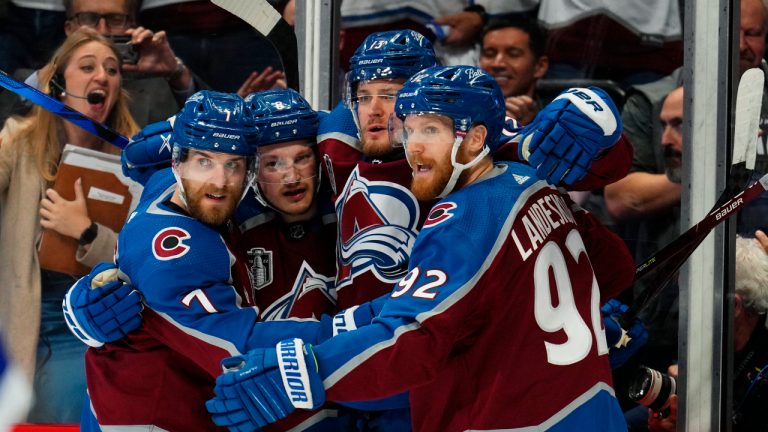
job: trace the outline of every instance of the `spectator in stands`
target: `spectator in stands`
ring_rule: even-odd
[[[81,264],[88,267],[113,257],[117,234],[108,228],[92,221],[89,216],[81,183],[77,181],[68,186],[74,191],[75,200],[68,200],[52,189],[63,147],[67,143],[117,155],[119,149],[39,107],[35,107],[27,118],[10,117],[0,133],[0,289],[0,319],[3,323],[3,336],[12,357],[34,383],[35,403],[28,420],[35,422],[78,422],[82,398],[70,396],[82,394],[85,388],[84,365],[84,346],[70,334],[61,312],[62,296],[79,276],[41,269],[37,248],[44,228],[78,240],[79,245],[74,258]],[[92,29],[84,28],[71,33],[46,66],[39,71],[40,82],[49,93],[66,104],[125,135],[133,135],[138,129],[128,110],[126,93],[121,87],[120,55],[113,43]],[[101,102],[91,103],[81,96],[99,94]]]
[[[139,22],[150,28],[164,29],[171,47],[211,88],[225,92],[236,92],[243,97],[255,91],[271,88],[279,79],[284,78],[280,55],[268,40],[244,21],[207,0],[143,0],[140,7]],[[285,6],[286,0],[268,0],[276,9],[281,10]],[[266,82],[260,82],[259,77]]]
[[[547,73],[549,59],[544,53],[546,38],[545,33],[536,22],[527,18],[508,15],[508,16],[490,19],[483,32],[480,59],[480,66],[495,78],[505,95],[507,115],[516,119],[523,124],[529,124],[538,112],[541,104],[535,93],[537,81]]]
[[[513,13],[529,12],[536,7],[538,0],[509,0],[505,1],[483,0],[433,0],[421,2],[391,1],[344,1],[341,6],[341,17],[344,36],[340,54],[340,67],[348,71],[349,61],[355,50],[370,33],[400,29],[410,29],[424,35],[429,35],[440,64],[476,64],[478,56],[476,46],[483,27],[491,16]]]
[[[766,37],[768,33],[768,0],[741,0],[740,30],[740,69],[742,73],[750,68],[759,67],[768,74],[768,65],[764,59],[766,48]],[[743,235],[749,235],[759,229],[768,231],[768,196],[764,194],[741,211],[738,216],[737,231]],[[754,181],[761,175],[768,172],[768,79],[764,88],[760,124],[762,135],[758,142]]]
[[[125,86],[132,98],[131,111],[140,126],[153,122],[163,120],[175,114],[183,104],[187,97],[200,88],[208,87],[202,81],[196,80],[190,70],[174,52],[169,44],[165,31],[154,32],[137,24],[138,0],[101,0],[97,1],[79,0],[65,0],[67,19],[64,30],[68,34],[82,26],[94,27],[103,35],[117,36],[126,35],[130,36],[130,44],[128,48],[135,48],[139,54],[135,64],[123,63],[123,70],[126,74]]]
[[[575,78],[608,79],[618,82],[623,88],[660,79],[682,65],[683,59],[682,23],[678,0],[656,0],[621,2],[600,0],[583,0],[576,2],[568,0],[542,0],[538,15],[539,20],[549,33],[547,54],[551,60],[547,78]]]
[[[766,314],[768,310],[768,254],[761,244],[756,239],[740,237],[736,238],[734,318],[734,356],[733,407],[731,423],[733,432],[749,432],[768,429],[768,413],[765,409],[768,399],[768,330],[766,326]],[[677,397],[672,395],[669,416],[665,417],[652,413],[648,417],[648,430],[652,432],[675,432],[677,424]],[[671,366],[667,371],[670,376],[677,377],[677,364]]]
[[[635,251],[645,253],[646,249],[650,249],[648,254],[672,240],[680,231],[680,210],[681,188],[679,175],[682,149],[683,87],[678,87],[666,96],[659,118],[663,126],[662,143],[665,160],[661,171],[656,168],[657,162],[654,158],[654,150],[636,146],[632,169],[625,178],[605,187],[605,202],[609,214],[618,221],[628,221],[656,217],[655,224],[644,224],[643,228],[648,231],[645,236],[638,239],[639,247]],[[650,335],[647,351],[652,353],[652,358],[647,359],[647,366],[662,370],[677,358],[677,338],[678,294],[676,286],[670,286],[651,304],[643,317]]]
[[[8,0],[5,17],[0,17],[0,69],[11,75],[19,68],[34,70],[44,65],[50,58],[54,49],[60,45],[65,36],[62,30],[62,25],[65,19],[64,8],[62,0]]]

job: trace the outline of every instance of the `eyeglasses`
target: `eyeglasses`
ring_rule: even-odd
[[[128,25],[129,15],[127,14],[114,13],[100,14],[96,12],[81,12],[73,15],[70,19],[76,21],[81,26],[96,27],[101,19],[104,18],[105,22],[109,28],[124,28]]]

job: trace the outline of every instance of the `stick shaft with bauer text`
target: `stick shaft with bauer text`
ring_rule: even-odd
[[[768,190],[768,173],[730,200],[710,213],[695,225],[655,254],[654,258],[662,264],[642,282],[648,287],[633,302],[629,309],[618,319],[623,329],[628,329],[637,314],[649,304],[671,280],[673,275],[682,265],[697,247],[718,224],[733,216],[749,203]]]

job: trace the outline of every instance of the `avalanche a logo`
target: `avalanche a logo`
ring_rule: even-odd
[[[372,181],[360,176],[359,168],[355,168],[336,202],[336,209],[338,217],[338,236],[337,251],[338,267],[337,290],[349,285],[355,277],[367,271],[371,272],[380,280],[387,283],[394,283],[406,272],[410,253],[418,233],[419,207],[415,198],[407,189],[396,183],[379,181]]]
[[[318,291],[328,298],[330,302],[335,303],[336,297],[334,286],[335,277],[329,277],[321,274],[312,269],[308,263],[304,260],[299,270],[298,275],[290,291],[266,308],[262,314],[262,319],[266,321],[280,319],[285,319],[289,317],[294,306],[299,299],[311,292]]]

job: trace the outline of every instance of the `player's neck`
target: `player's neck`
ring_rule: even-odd
[[[188,213],[189,211],[188,207],[186,203],[186,200],[182,198],[181,193],[182,195],[181,189],[182,188],[178,186],[178,184],[172,195],[170,201]]]
[[[459,188],[462,188],[472,184],[477,181],[493,169],[493,160],[489,157],[484,157],[475,165],[465,170],[462,176]]]
[[[288,224],[298,222],[303,222],[311,220],[317,213],[317,202],[313,201],[311,205],[305,212],[298,214],[289,214],[280,212],[280,216],[285,223]]]

